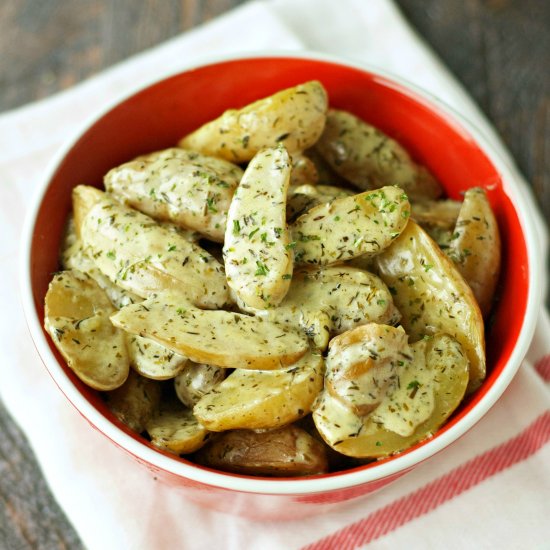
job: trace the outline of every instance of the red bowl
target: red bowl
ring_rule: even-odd
[[[25,312],[32,338],[51,376],[68,399],[93,426],[169,485],[185,489],[187,496],[214,508],[248,516],[280,518],[320,512],[320,508],[378,490],[453,442],[475,424],[500,397],[520,365],[533,335],[541,286],[541,266],[535,252],[535,230],[519,182],[480,132],[436,99],[398,79],[338,60],[305,54],[286,56],[253,57],[225,60],[197,67],[153,84],[110,107],[79,133],[50,167],[25,227],[22,285]],[[185,134],[229,108],[239,107],[276,91],[313,79],[321,81],[329,92],[331,106],[349,110],[401,142],[417,161],[427,166],[442,183],[450,198],[459,198],[465,190],[476,185],[485,188],[498,219],[503,242],[503,262],[498,301],[487,334],[488,374],[483,385],[435,436],[394,457],[346,471],[300,479],[276,479],[241,476],[210,470],[160,451],[116,421],[96,392],[81,383],[65,364],[42,327],[44,298],[52,273],[58,269],[58,254],[64,223],[71,207],[71,189],[79,183],[101,186],[103,175],[111,168],[141,154],[172,146]]]

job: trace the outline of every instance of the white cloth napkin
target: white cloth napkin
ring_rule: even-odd
[[[40,362],[28,335],[17,295],[19,237],[29,195],[34,191],[48,160],[81,123],[113,98],[121,97],[131,88],[199,62],[204,55],[267,49],[307,49],[336,54],[384,68],[420,85],[460,111],[486,133],[513,165],[489,124],[457,82],[412,31],[390,0],[276,0],[251,2],[206,25],[133,58],[65,92],[51,98],[0,116],[0,181],[2,196],[0,207],[0,301],[3,313],[0,319],[0,396],[28,437],[52,491],[88,549],[239,548],[355,548],[365,546],[376,548],[541,548],[549,545],[550,447],[550,398],[546,382],[550,381],[550,321],[543,310],[528,357],[506,393],[481,422],[455,444],[378,493],[341,506],[323,516],[283,523],[255,522],[201,508],[151,478],[150,474],[87,425],[60,393]],[[533,214],[539,225],[542,254],[546,249],[546,230],[532,201]]]

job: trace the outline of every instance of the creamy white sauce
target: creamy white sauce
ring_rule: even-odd
[[[286,223],[286,199],[290,174],[290,161],[287,151],[281,147],[263,150],[255,156],[249,164],[235,193],[228,214],[228,223],[225,235],[224,253],[227,282],[246,306],[261,309],[266,309],[278,305],[287,293],[292,275],[293,262],[288,229]]]

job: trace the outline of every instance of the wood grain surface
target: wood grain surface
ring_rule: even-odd
[[[532,0],[395,0],[405,15],[464,85],[493,123],[514,156],[519,167],[531,184],[546,217],[550,220],[550,28],[550,2]],[[74,84],[123,59],[204,22],[243,2],[238,0],[71,0],[3,0],[0,4],[0,111],[4,111],[44,97]],[[77,549],[82,547],[77,536],[51,495],[25,438],[0,404],[0,523],[0,549],[57,548]]]

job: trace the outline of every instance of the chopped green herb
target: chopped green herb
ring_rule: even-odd
[[[256,276],[265,276],[268,274],[269,270],[265,264],[260,261],[256,261],[257,269],[255,273]]]
[[[214,213],[217,213],[218,211],[215,206],[215,200],[212,198],[208,198],[206,199],[208,210],[209,210]]]

